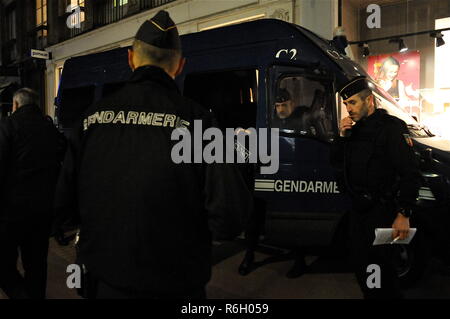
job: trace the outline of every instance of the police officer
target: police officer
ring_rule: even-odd
[[[273,121],[273,126],[276,127],[288,129],[304,130],[309,128],[309,124],[307,120],[309,108],[305,106],[298,106],[293,103],[295,103],[290,93],[287,89],[280,88],[277,93],[275,100],[275,117]]]
[[[47,260],[51,221],[53,210],[53,201],[59,166],[64,154],[64,142],[52,122],[43,115],[37,104],[38,96],[34,91],[28,88],[23,88],[14,93],[13,100],[13,113],[10,117],[4,118],[0,121],[0,254],[0,286],[10,298],[45,298],[47,274]],[[22,263],[24,271],[24,278],[17,270],[18,250],[20,250]]]
[[[193,133],[196,120],[201,121],[203,129],[213,126],[213,118],[210,112],[181,95],[174,80],[182,71],[185,61],[182,57],[180,40],[176,26],[166,11],[160,11],[152,18],[144,22],[138,31],[128,55],[129,65],[134,72],[123,88],[99,101],[87,110],[71,144],[61,177],[61,186],[76,184],[76,203],[80,216],[79,259],[96,283],[94,298],[205,298],[205,286],[211,275],[211,229],[216,238],[229,238],[239,234],[251,197],[239,172],[227,164],[175,163],[172,149],[179,141],[171,141],[173,131]]]
[[[358,77],[343,85],[340,93],[349,115],[340,122],[340,135],[333,144],[332,161],[340,172],[341,189],[351,195],[353,206],[350,216],[351,224],[351,239],[357,279],[365,298],[400,298],[401,294],[393,260],[394,245],[372,246],[375,228],[393,228],[392,239],[403,239],[407,237],[410,227],[410,220],[420,185],[420,175],[406,125],[402,120],[387,114],[385,110],[377,108],[374,96],[365,77]],[[372,288],[367,286],[368,272],[367,267],[372,264],[380,265],[381,275],[381,287]]]

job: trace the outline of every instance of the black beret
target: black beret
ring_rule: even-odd
[[[144,22],[139,29],[135,37],[136,40],[139,40],[159,48],[166,49],[173,49],[177,50],[181,49],[181,44],[177,28],[175,24],[166,11],[161,10],[151,19]]]
[[[277,93],[275,101],[277,103],[281,103],[285,102],[289,100],[291,100],[291,96],[288,90],[283,88],[280,88]]]
[[[369,88],[368,82],[366,77],[364,76],[360,76],[355,78],[354,78],[345,84],[339,91],[339,93],[344,100],[346,100],[352,96],[364,90]]]

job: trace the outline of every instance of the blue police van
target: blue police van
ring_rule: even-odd
[[[367,74],[360,65],[338,52],[333,43],[297,25],[273,19],[265,19],[182,36],[183,53],[187,60],[184,72],[177,79],[180,90],[186,95],[214,112],[221,128],[253,127],[258,128],[279,128],[279,171],[272,175],[263,175],[255,168],[254,183],[255,196],[265,202],[265,218],[264,243],[280,247],[334,247],[345,239],[345,214],[349,207],[349,198],[338,190],[334,171],[329,162],[330,144],[338,134],[338,124],[341,118],[347,116],[345,108],[336,90],[351,78]],[[56,117],[60,129],[70,135],[70,130],[86,108],[94,101],[118,89],[131,74],[127,61],[127,47],[105,52],[72,58],[65,63],[56,102]],[[372,89],[377,100],[378,105],[406,122],[414,142],[414,148],[421,161],[423,176],[423,186],[420,190],[419,206],[423,212],[423,229],[428,229],[431,234],[439,233],[432,220],[446,216],[448,222],[450,191],[450,141],[435,136],[398,106],[389,95],[374,83]],[[415,245],[400,247],[399,276],[407,278],[423,268],[426,250],[417,238]],[[295,105],[303,108],[302,118],[294,124],[279,120],[274,99],[281,88],[290,92]],[[449,238],[436,238],[441,243]]]

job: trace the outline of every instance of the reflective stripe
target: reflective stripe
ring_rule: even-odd
[[[436,200],[433,193],[432,192],[430,188],[426,187],[421,187],[419,190],[419,194],[418,199],[431,200]]]
[[[269,192],[274,191],[275,184],[275,180],[256,179],[255,180],[255,185],[254,183],[255,191],[264,191]]]
[[[274,187],[274,183],[265,183],[255,182],[255,188],[268,189],[273,189]]]

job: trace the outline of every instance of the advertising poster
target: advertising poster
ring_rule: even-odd
[[[368,72],[375,81],[387,92],[393,97],[404,110],[414,116],[420,117],[419,88],[420,90],[420,54],[418,50],[404,53],[397,52],[388,54],[369,56],[368,61]]]

